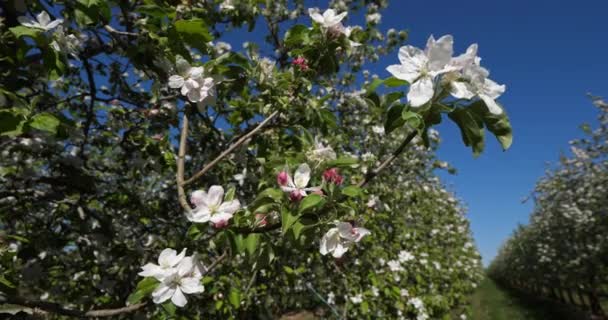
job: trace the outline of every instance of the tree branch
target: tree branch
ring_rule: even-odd
[[[404,151],[406,146],[411,142],[418,132],[417,130],[412,130],[406,137],[402,143],[392,154],[392,155],[383,162],[375,169],[370,172],[366,175],[364,180],[361,181],[358,185],[358,187],[363,187],[373,179],[393,161]]]
[[[244,135],[233,144],[224,151],[217,157],[209,163],[203,167],[200,171],[195,174],[190,178],[182,182],[181,187],[183,192],[183,186],[193,182],[202,176],[206,173],[224,158],[255,134],[260,130],[279,114],[279,111],[275,111],[261,122],[251,131]],[[181,141],[180,143],[180,151],[181,149]],[[182,129],[182,135],[184,132]],[[179,161],[178,163],[178,169],[179,167]],[[184,152],[185,155],[185,149]]]
[[[187,211],[191,211],[192,209],[188,203],[185,192],[184,187],[185,184],[184,181],[185,160],[188,131],[188,117],[184,113],[182,124],[182,131],[181,129],[179,148],[177,160],[177,169],[176,178],[178,194],[178,199],[181,206]]]
[[[6,297],[4,302],[6,303],[19,305],[35,309],[43,310],[43,311],[67,316],[80,318],[95,317],[107,317],[133,312],[144,307],[147,303],[144,302],[129,306],[113,309],[106,309],[83,311],[66,308],[57,303],[42,301],[32,301],[17,297]]]

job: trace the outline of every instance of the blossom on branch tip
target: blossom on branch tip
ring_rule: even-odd
[[[180,263],[185,256],[186,252],[186,249],[183,249],[181,253],[177,254],[176,250],[169,248],[163,250],[159,256],[158,261],[158,265],[151,263],[149,263],[143,266],[141,272],[137,274],[144,277],[153,277],[160,281],[174,272],[174,268]]]
[[[287,182],[285,185],[281,185],[281,189],[285,192],[290,193],[290,199],[295,202],[300,200],[307,195],[307,192],[313,192],[321,189],[318,187],[307,187],[310,180],[310,176],[311,170],[308,164],[303,163],[299,166],[295,172],[293,180],[289,174],[287,174]]]
[[[179,307],[183,307],[187,304],[187,300],[184,294],[192,294],[204,292],[204,287],[201,283],[202,274],[198,266],[198,261],[192,257],[186,257],[177,265],[173,273],[163,279],[157,288],[152,293],[153,303],[160,304],[170,299],[171,299],[172,303]]]
[[[31,18],[26,16],[22,16],[18,17],[18,20],[21,25],[28,27],[41,29],[47,31],[51,30],[55,28],[60,25],[63,21],[63,19],[58,19],[51,21],[49,14],[45,11],[43,11],[36,15],[36,19]]]
[[[361,240],[365,236],[372,233],[367,229],[353,226],[350,222],[336,222],[336,227],[330,229],[323,237],[320,244],[320,253],[324,255],[331,253],[334,258],[341,258],[353,245]]]
[[[419,107],[427,103],[433,98],[435,91],[435,78],[444,73],[458,69],[457,67],[449,65],[453,52],[453,39],[451,35],[445,35],[437,40],[432,36],[428,39],[426,48],[424,51],[418,48],[408,45],[400,48],[398,56],[401,64],[397,65],[392,65],[386,68],[393,76],[399,79],[409,81],[410,87],[407,97],[409,102],[412,107]]]
[[[238,199],[227,201],[223,201],[224,191],[223,187],[215,185],[210,187],[208,193],[199,189],[191,194],[191,202],[195,205],[194,209],[186,213],[187,219],[192,222],[200,223],[211,222],[215,227],[220,228],[227,226],[228,221],[233,217],[234,213],[240,209],[240,203]]]
[[[337,15],[335,9],[328,9],[321,15],[317,9],[310,8],[308,11],[310,16],[312,20],[316,22],[325,28],[330,28],[336,25],[342,21],[346,16],[348,12],[343,12]]]

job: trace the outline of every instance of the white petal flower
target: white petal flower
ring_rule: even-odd
[[[50,17],[46,11],[42,11],[37,15],[35,20],[29,17],[23,16],[19,17],[18,20],[23,26],[34,28],[42,29],[46,31],[51,30],[55,28],[64,21],[62,19],[58,19],[51,21]]]
[[[311,170],[308,164],[304,163],[299,165],[299,166],[296,170],[293,178],[288,173],[287,178],[287,183],[285,186],[281,186],[281,189],[285,192],[293,193],[297,193],[303,197],[307,196],[307,192],[316,191],[322,189],[319,187],[307,187],[310,180],[310,176]]]
[[[331,146],[327,145],[318,135],[315,139],[314,147],[306,153],[308,159],[313,162],[320,162],[330,160],[334,160],[338,157],[335,152]]]
[[[339,14],[336,14],[335,10],[331,9],[327,9],[323,14],[324,15],[319,14],[317,10],[310,8],[309,13],[310,18],[325,28],[329,28],[334,26],[341,22],[346,16],[348,12],[343,12]]]
[[[204,191],[200,190],[193,192],[191,196],[191,202],[195,205],[194,209],[186,214],[188,220],[199,223],[211,222],[215,224],[220,223],[227,223],[228,220],[232,218],[234,213],[240,209],[240,203],[238,199],[224,202],[223,203],[224,189],[220,186],[215,185],[210,188],[208,193]]]
[[[177,265],[172,274],[164,278],[152,294],[153,300],[154,303],[159,304],[171,299],[172,303],[179,307],[183,307],[187,304],[187,300],[185,294],[191,294],[204,292],[204,286],[200,283],[202,275],[193,257],[186,257]]]
[[[412,46],[404,46],[400,48],[399,55],[400,65],[392,65],[386,68],[396,78],[408,81],[410,84],[410,89],[407,96],[409,102],[412,107],[419,107],[429,102],[433,97],[435,92],[434,85],[436,77],[447,72],[457,70],[458,67],[450,64],[453,52],[453,39],[451,35],[444,35],[436,41],[433,36],[429,37],[425,51],[419,49]]]
[[[183,249],[179,255],[174,249],[167,248],[162,251],[158,259],[158,265],[151,263],[149,263],[143,266],[141,271],[138,275],[145,277],[154,277],[160,281],[162,281],[173,273],[175,272],[175,268],[184,258],[186,253],[186,249]]]
[[[347,222],[337,222],[335,228],[328,230],[321,240],[320,247],[320,253],[324,255],[331,253],[334,258],[341,258],[348,250],[348,249],[358,242],[365,236],[371,234],[369,230],[362,228],[353,227],[351,223]]]

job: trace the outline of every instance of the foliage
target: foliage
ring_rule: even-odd
[[[460,127],[465,144],[477,154],[482,151],[486,127],[506,149],[511,145],[511,128],[505,112],[480,86],[487,77],[487,71],[479,66],[475,51],[451,60],[451,42],[445,72],[433,78],[435,95],[421,106],[404,101],[406,87],[413,93],[416,82],[390,76],[380,79],[362,68],[396,49],[407,39],[406,31],[379,31],[380,13],[388,4],[385,0],[331,2],[334,16],[305,8],[304,1],[172,1],[164,0],[114,1],[32,1],[0,1],[3,18],[0,22],[0,143],[3,152],[0,161],[1,298],[12,304],[40,300],[58,303],[64,310],[38,303],[55,318],[77,314],[81,310],[122,308],[127,302],[137,307],[118,315],[131,319],[133,311],[147,318],[273,318],[292,310],[309,309],[325,317],[374,318],[381,317],[442,318],[472,290],[480,279],[480,262],[461,203],[440,183],[432,170],[449,166],[434,156],[440,137],[432,127],[447,118]],[[179,279],[198,279],[205,292],[188,296],[189,303],[159,300],[158,292],[177,285],[164,274],[138,274],[142,266],[155,261],[164,248],[188,249],[189,257],[172,256],[166,271],[175,277],[186,257],[190,263]],[[320,241],[336,220],[369,229],[372,234],[349,244],[348,253],[339,259],[319,254]],[[221,40],[266,32],[264,42],[247,42],[240,51]],[[345,13],[364,12],[366,24],[360,27],[346,26]],[[299,185],[297,169],[307,163],[310,181]],[[467,78],[466,67],[485,75],[480,82]],[[466,99],[454,91],[457,85],[468,88]],[[294,186],[281,175],[283,171],[293,176]],[[221,196],[210,202],[216,192],[223,185]],[[137,303],[151,299],[160,305]]]

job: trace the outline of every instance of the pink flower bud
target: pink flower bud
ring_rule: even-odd
[[[338,169],[336,168],[332,168],[325,170],[323,174],[323,179],[328,182],[338,185],[342,184],[343,180],[343,177],[338,173]]]
[[[297,58],[293,60],[292,64],[300,68],[301,71],[305,71],[308,70],[308,66],[307,61],[304,57],[297,57]]]
[[[277,176],[277,182],[280,186],[284,186],[287,184],[288,180],[288,173],[284,171],[281,171]]]
[[[303,197],[302,193],[298,190],[295,190],[290,193],[289,197],[292,202],[299,202]]]
[[[255,219],[257,223],[257,225],[263,227],[267,225],[267,223],[266,214],[265,214],[257,213],[259,214],[255,214]]]
[[[228,225],[228,221],[226,220],[221,220],[219,221],[213,225],[216,229],[222,229],[227,227]]]

